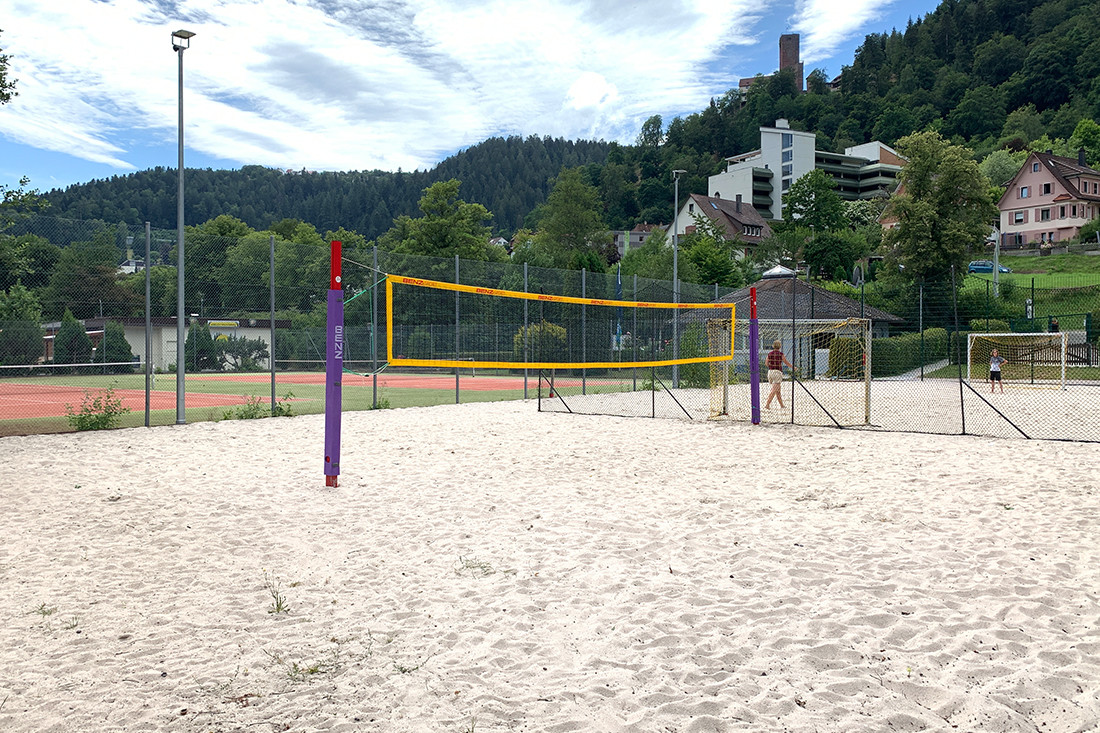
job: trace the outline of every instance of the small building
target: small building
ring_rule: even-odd
[[[1033,152],[1010,181],[998,202],[1002,249],[1022,248],[1038,243],[1061,242],[1076,238],[1082,226],[1100,215],[1100,171],[1087,166],[1083,148],[1076,159],[1055,155],[1049,150],[1044,153]]]
[[[647,223],[643,223],[630,230],[611,230],[613,244],[617,250],[620,260],[629,251],[636,249],[642,246],[655,231],[664,230],[664,227]]]
[[[144,363],[146,355],[145,342],[145,321],[144,317],[130,318],[97,318],[83,319],[82,324],[94,347],[98,348],[102,340],[107,322],[112,321],[123,325],[125,337],[136,360]],[[211,319],[195,317],[189,320],[192,325],[207,325],[213,338],[233,336],[261,340],[269,346],[271,323],[270,319]],[[150,354],[149,359],[155,369],[164,370],[168,365],[176,363],[177,347],[177,319],[173,317],[157,317],[151,319]],[[61,326],[61,322],[43,323],[44,337],[44,357],[47,362],[53,360],[53,341]],[[291,324],[290,319],[276,319],[275,324],[276,329],[289,329]],[[259,364],[264,368],[270,368],[270,360],[260,360]]]

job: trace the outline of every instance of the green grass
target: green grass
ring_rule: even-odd
[[[1012,275],[1018,276],[1035,274],[1060,275],[1072,275],[1076,276],[1091,274],[1100,276],[1100,256],[1077,254],[1059,254],[1044,257],[1038,256],[1018,256],[1004,255],[1000,256],[1000,263],[1014,270]]]

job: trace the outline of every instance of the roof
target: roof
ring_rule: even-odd
[[[876,322],[898,325],[905,323],[905,319],[873,307],[861,304],[853,299],[792,277],[774,277],[761,280],[722,297],[716,302],[732,302],[737,304],[739,314],[743,306],[745,314],[749,309],[751,287],[757,290],[757,314],[760,319],[790,319],[792,315],[792,291],[794,316],[798,319],[833,319],[866,318]]]
[[[730,239],[739,238],[751,242],[757,242],[771,235],[770,225],[749,202],[704,196],[699,194],[690,194],[689,199],[694,202],[699,212],[715,223]],[[743,230],[747,227],[760,227],[761,236],[746,235]]]
[[[1071,197],[1079,200],[1100,201],[1100,195],[1081,192],[1076,183],[1080,176],[1085,175],[1100,177],[1100,172],[1082,163],[1083,158],[1079,159],[1054,155],[1050,152],[1033,152],[1013,177],[1006,185],[1006,190],[999,201],[1003,202],[1008,195],[1017,179],[1027,168],[1032,159],[1038,160],[1043,169],[1050,172]]]

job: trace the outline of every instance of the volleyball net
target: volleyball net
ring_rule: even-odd
[[[389,274],[386,280],[385,299],[387,360],[390,366],[516,369],[612,369],[632,367],[656,367],[728,361],[733,357],[733,303],[664,303],[594,299],[480,287]],[[716,329],[713,324],[720,321],[730,325]]]

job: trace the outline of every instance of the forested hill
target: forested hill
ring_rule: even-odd
[[[417,203],[424,189],[435,182],[454,178],[462,181],[460,196],[467,201],[484,204],[494,215],[493,230],[511,232],[523,225],[524,216],[547,198],[551,179],[567,168],[602,163],[607,157],[610,143],[531,137],[491,138],[446,159],[432,170],[407,172],[289,172],[258,166],[245,166],[238,170],[187,169],[186,176],[185,221],[198,224],[221,214],[233,215],[259,230],[288,217],[312,223],[320,230],[350,228],[372,239],[389,229],[398,215],[419,215]],[[172,230],[176,222],[176,169],[156,168],[48,192],[51,215],[80,219],[98,219],[138,226],[149,220],[153,226]]]
[[[231,214],[260,229],[289,216],[312,223],[321,230],[343,226],[373,239],[388,229],[397,214],[414,214],[421,191],[435,181],[456,178],[462,181],[461,198],[485,205],[494,215],[493,230],[507,233],[516,229],[549,192],[548,180],[564,166],[585,166],[586,179],[600,191],[606,225],[619,230],[643,221],[668,223],[672,215],[672,169],[685,169],[679,193],[706,193],[708,176],[722,170],[724,159],[759,146],[759,127],[787,117],[793,128],[815,132],[820,149],[836,151],[876,139],[890,144],[915,131],[932,129],[970,148],[979,161],[996,151],[1053,150],[1076,157],[1076,146],[1085,147],[1091,165],[1100,165],[1100,132],[1095,124],[1080,132],[1079,122],[1100,121],[1100,3],[1095,0],[944,0],[934,12],[911,21],[906,28],[868,35],[833,89],[833,75],[817,68],[807,75],[805,93],[799,93],[791,73],[779,73],[758,82],[745,95],[735,87],[697,113],[665,122],[656,114],[644,124],[635,146],[532,138],[490,139],[444,161],[432,171],[405,173],[288,174],[251,166],[238,171],[196,171],[189,173],[186,220],[199,223],[219,214]],[[49,193],[55,215],[139,224],[147,219],[164,228],[175,227],[175,170],[159,169],[77,186]],[[1010,155],[1006,167],[1020,164]]]

